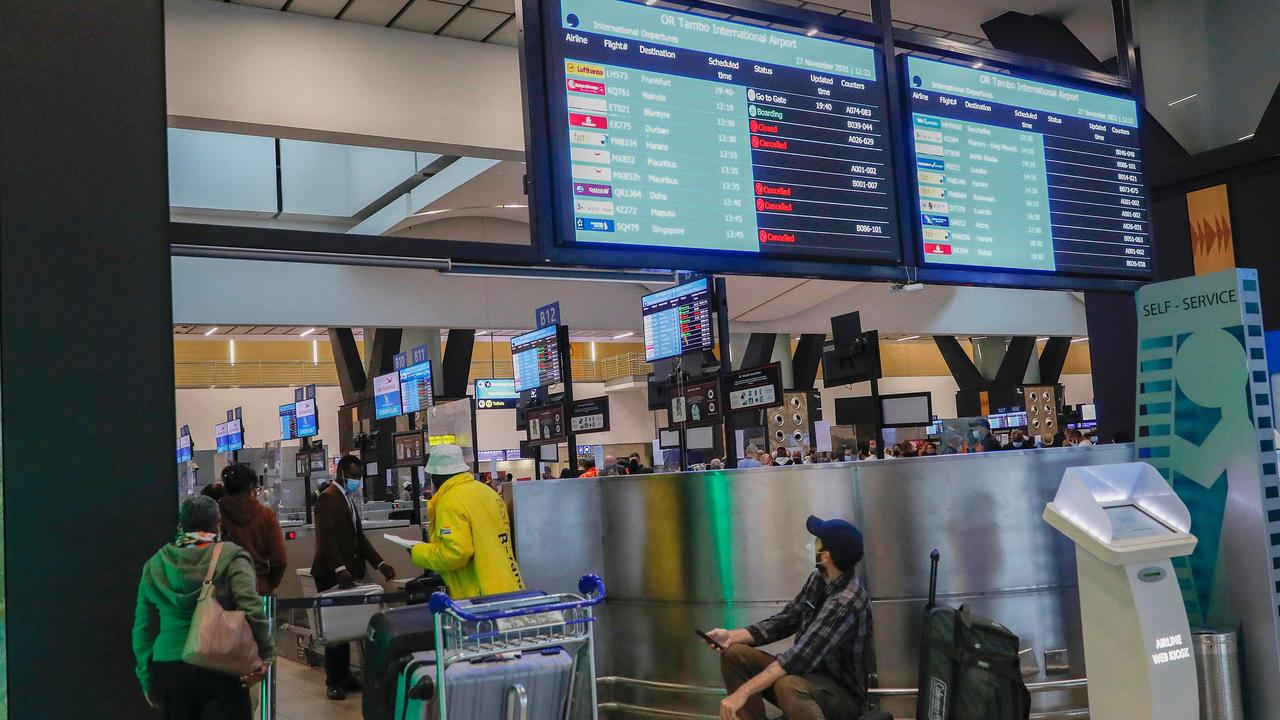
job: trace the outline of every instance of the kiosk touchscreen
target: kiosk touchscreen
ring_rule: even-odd
[[[1045,506],[1044,520],[1075,542],[1091,717],[1095,720],[1197,720],[1199,701],[1189,625],[1179,585],[1170,558],[1190,555],[1198,541],[1190,532],[1189,511],[1160,474],[1146,462],[1067,468],[1054,501]]]

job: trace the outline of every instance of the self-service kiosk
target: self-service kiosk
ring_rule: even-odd
[[[1075,542],[1091,717],[1095,720],[1196,720],[1199,714],[1197,678],[1186,611],[1170,558],[1191,554],[1197,541],[1189,532],[1191,518],[1184,504],[1154,468],[1143,462],[1067,469],[1054,500],[1045,507],[1044,520]]]

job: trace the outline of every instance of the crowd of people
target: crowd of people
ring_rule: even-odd
[[[256,694],[249,691],[264,679],[275,657],[274,634],[264,610],[262,596],[274,593],[288,568],[283,533],[275,513],[258,500],[258,477],[248,465],[232,464],[223,469],[219,480],[182,504],[177,535],[145,564],[139,584],[132,638],[136,674],[148,704],[169,719],[217,718],[250,720]],[[502,498],[472,474],[458,445],[435,446],[424,470],[434,491],[427,506],[429,539],[408,548],[413,565],[440,575],[451,596],[458,599],[520,590],[524,587],[510,542],[512,528]],[[315,504],[315,554],[311,570],[318,592],[353,587],[366,580],[371,566],[389,583],[397,574],[364,534],[359,504],[366,471],[360,459],[349,454],[338,461],[338,477],[318,491]],[[224,657],[216,663],[200,650],[208,631],[201,611],[210,601],[225,611],[242,613],[254,646],[244,648],[246,658],[233,672]],[[351,671],[349,642],[325,644],[326,697],[341,701],[362,685]]]

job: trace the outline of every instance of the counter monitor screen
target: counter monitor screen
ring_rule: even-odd
[[[511,342],[515,380],[515,391],[520,392],[559,383],[562,377],[561,360],[558,339],[558,326],[549,326],[544,328],[512,338]]]
[[[702,278],[642,297],[642,311],[646,362],[680,356],[687,352],[708,350],[713,347],[710,282],[708,278]]]
[[[295,403],[297,438],[313,437],[318,434],[318,423],[315,399],[309,399]]]
[[[228,447],[228,432],[227,427],[228,423],[220,423],[215,425],[215,442],[216,452],[221,453],[229,452]]]
[[[906,60],[914,176],[919,206],[916,216],[923,260],[926,264],[1106,276],[1148,277],[1152,271],[1152,244],[1137,121],[1137,105],[1133,99],[1028,79],[1019,74],[1004,74],[910,56]]]
[[[239,418],[226,422],[226,447],[225,452],[234,452],[243,449],[243,435],[242,422]]]
[[[192,447],[191,436],[184,434],[177,437],[177,462],[181,463],[192,461]]]
[[[390,373],[374,377],[373,381],[375,414],[375,419],[380,419],[394,418],[401,414],[401,375],[397,370]]]
[[[1112,542],[1156,537],[1173,534],[1173,530],[1135,505],[1129,504],[1103,508],[1112,526]]]
[[[815,257],[897,262],[901,257],[886,136],[886,95],[879,52],[868,47],[623,0],[548,0],[543,4],[554,209],[558,243]]]
[[[405,368],[399,372],[400,384],[400,393],[405,413],[421,412],[434,404],[432,372],[430,361],[425,361]]]
[[[294,403],[279,405],[280,438],[283,442],[294,439],[298,437],[296,410]]]

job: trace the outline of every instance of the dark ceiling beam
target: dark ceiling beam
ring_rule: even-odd
[[[765,365],[771,362],[777,335],[773,333],[754,333],[750,334],[746,349],[743,355],[741,368],[750,368]]]
[[[821,333],[811,334],[801,334],[792,359],[793,377],[793,390],[809,390],[815,387],[817,373],[822,357],[825,334]]]
[[[466,396],[475,342],[475,329],[449,329],[447,336],[446,343],[442,359],[441,378],[442,398],[461,398]]]
[[[352,328],[328,328],[328,334],[344,405],[356,403],[365,390],[367,385],[367,378]]]
[[[992,382],[993,387],[1009,387],[1023,384],[1031,358],[1035,350],[1036,338],[1027,336],[1015,336],[1010,339],[1004,356]]]
[[[1059,383],[1071,343],[1071,337],[1050,337],[1039,357],[1040,373],[1040,382],[1045,385],[1055,385]]]
[[[933,339],[958,386],[960,391],[984,389],[990,383],[984,378],[971,359],[954,336],[933,336]]]

